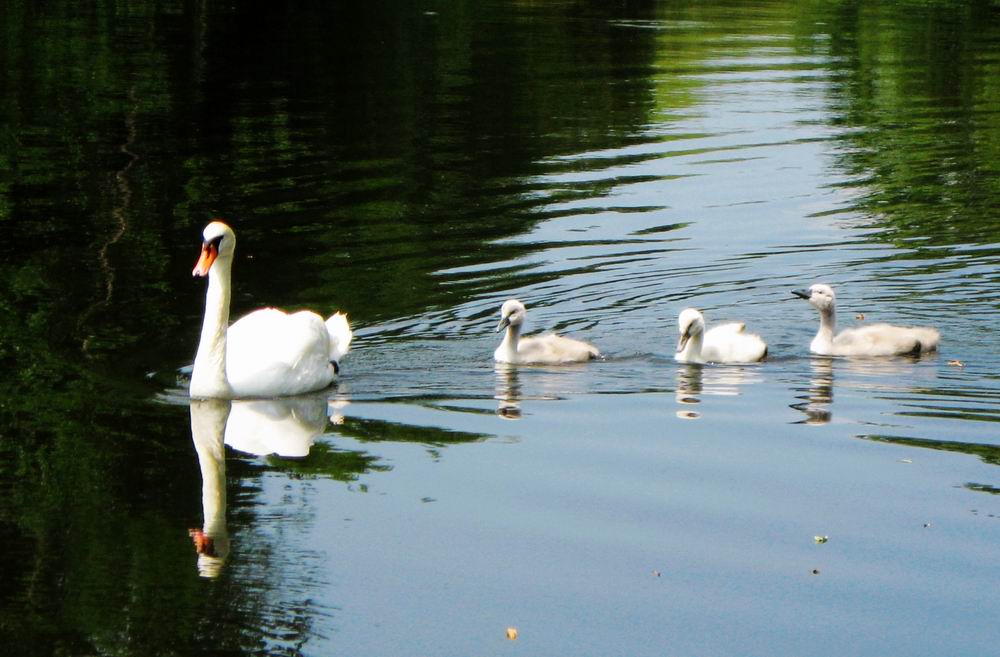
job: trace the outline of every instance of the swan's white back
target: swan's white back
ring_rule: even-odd
[[[822,355],[861,356],[886,356],[927,352],[936,350],[940,341],[940,334],[936,329],[921,327],[903,327],[880,323],[841,331],[833,339],[832,344],[828,345],[822,340],[818,342],[814,339],[811,350]]]
[[[578,340],[557,335],[553,333],[530,337],[521,337],[520,333],[526,316],[526,309],[520,301],[512,299],[505,302],[501,309],[501,320],[496,330],[506,329],[503,340],[494,353],[494,358],[497,362],[521,364],[553,364],[586,361],[600,357],[600,352],[594,345]]]
[[[836,296],[832,288],[825,284],[815,284],[806,290],[794,290],[793,294],[810,302],[820,313],[820,328],[810,344],[810,351],[820,355],[843,356],[867,356],[874,357],[924,353],[936,350],[941,339],[937,329],[925,327],[903,327],[880,323],[836,332]]]

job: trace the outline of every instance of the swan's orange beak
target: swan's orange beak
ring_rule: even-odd
[[[207,242],[203,244],[201,254],[192,272],[192,276],[201,277],[207,276],[212,265],[218,255],[218,248],[216,242]]]

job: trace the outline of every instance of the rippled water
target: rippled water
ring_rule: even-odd
[[[79,8],[12,3],[4,12],[0,161],[0,323],[4,386],[0,520],[0,633],[29,654],[467,654],[608,655],[989,654],[996,643],[1000,378],[998,193],[1000,18],[992,8],[952,3],[542,3],[490,2],[244,8],[197,3]],[[205,287],[190,277],[204,222],[222,215],[239,232],[233,313],[265,305],[346,310],[356,330],[336,388],[297,400],[191,404],[175,380],[195,351]],[[940,353],[916,359],[828,359],[807,354],[818,317],[789,291],[818,281],[834,284],[843,326],[881,321],[936,325],[944,335]],[[513,296],[529,305],[528,331],[553,329],[597,343],[606,358],[585,365],[510,367],[492,364],[499,305]],[[673,362],[677,313],[688,305],[702,308],[709,321],[741,320],[770,343],[768,362],[746,366],[684,366]]]

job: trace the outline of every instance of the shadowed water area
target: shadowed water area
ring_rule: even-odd
[[[996,652],[1000,589],[1000,8],[977,2],[519,2],[444,0],[356,3],[10,2],[0,8],[0,641],[23,655],[742,655],[984,655]],[[189,402],[184,385],[198,343],[206,284],[191,277],[205,223],[222,216],[237,231],[232,317],[262,306],[348,312],[356,336],[334,388],[292,400]],[[840,326],[885,322],[936,326],[944,336],[939,354],[873,359],[810,357],[818,313],[789,292],[821,280],[837,288]],[[606,357],[590,363],[561,366],[494,366],[500,304],[510,297],[526,302],[529,332],[551,330],[594,342]],[[769,342],[769,360],[745,367],[676,364],[677,314],[690,305],[704,310],[708,323],[738,319]]]

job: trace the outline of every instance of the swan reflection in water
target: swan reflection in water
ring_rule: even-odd
[[[516,420],[521,418],[522,414],[520,403],[522,396],[522,387],[519,379],[518,368],[507,363],[498,363],[495,367],[495,398],[497,402],[497,415],[505,419]]]
[[[791,404],[790,407],[805,414],[806,418],[793,422],[797,424],[820,425],[828,424],[832,418],[831,406],[833,401],[833,359],[829,357],[815,356],[810,359],[810,377],[808,386],[799,388],[796,398],[802,401]]]
[[[219,576],[230,551],[230,542],[226,522],[226,478],[225,445],[242,452],[257,456],[306,457],[315,440],[326,428],[328,408],[332,413],[332,422],[343,421],[338,411],[344,402],[328,402],[325,397],[312,396],[269,400],[234,401],[213,399],[190,401],[192,437],[202,474],[202,500],[204,523],[202,528],[189,530],[198,556],[198,570],[201,577],[212,578]]]
[[[694,364],[686,364],[678,367],[676,373],[675,399],[678,405],[689,406],[701,404],[703,396],[735,396],[740,394],[740,386],[759,382],[763,380],[762,376],[751,367],[735,366],[705,366]],[[702,417],[701,412],[688,408],[681,408],[676,411],[676,416],[680,419],[698,419]]]

